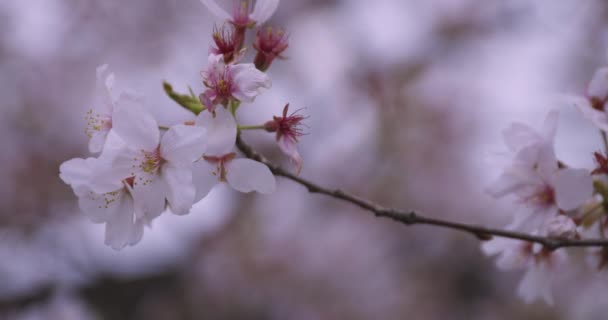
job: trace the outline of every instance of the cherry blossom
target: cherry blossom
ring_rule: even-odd
[[[279,0],[257,0],[252,7],[252,1],[242,0],[235,5],[231,14],[219,5],[216,0],[201,0],[202,3],[216,16],[221,19],[226,20],[240,28],[245,28],[252,27],[256,25],[261,25],[267,21],[275,12],[279,4]]]
[[[507,167],[499,178],[487,190],[491,195],[498,198],[513,193],[528,210],[521,210],[515,217],[517,222],[528,228],[538,228],[557,215],[562,210],[567,211],[576,209],[591,198],[593,190],[592,179],[588,171],[584,169],[560,168],[554,152],[552,137],[555,133],[554,126],[550,124],[554,121],[554,113],[550,113],[545,124],[545,134],[541,134],[524,126],[512,126],[505,133],[505,140],[510,148],[517,151],[511,164]]]
[[[134,190],[134,178],[118,179],[111,179],[105,174],[112,170],[110,162],[103,156],[99,158],[72,159],[63,163],[60,167],[60,176],[63,181],[71,186],[78,199],[80,209],[95,223],[105,223],[105,243],[114,249],[118,250],[123,248],[127,245],[134,245],[140,241],[143,235],[144,224],[150,223],[164,208],[164,201],[144,202],[152,199]],[[108,139],[108,143],[119,138],[111,139],[112,133]],[[151,210],[159,213],[151,215]],[[151,208],[156,205],[157,209]]]
[[[559,249],[552,251],[545,249],[540,245],[516,240],[500,238],[498,238],[482,243],[482,250],[486,255],[493,256],[497,256],[496,263],[499,269],[506,271],[509,270],[527,270],[519,285],[517,291],[519,296],[523,298],[528,304],[538,299],[542,299],[548,304],[553,305],[553,296],[551,290],[552,283],[555,276],[563,267],[567,260],[567,257],[564,251]]]
[[[243,102],[253,102],[256,96],[258,96],[264,88],[267,89],[271,87],[271,80],[266,74],[256,69],[252,63],[234,64],[225,64],[223,55],[210,54],[208,58],[208,64],[205,70],[201,72],[204,84],[208,89],[199,96],[201,102],[209,111],[214,112],[216,104],[221,104],[225,105],[232,99]]]
[[[570,102],[576,106],[578,110],[582,113],[584,117],[591,121],[595,126],[604,131],[608,131],[608,116],[606,113],[606,108],[608,100],[608,67],[603,67],[596,71],[587,89],[587,93],[586,97],[569,97]]]
[[[200,113],[196,120],[196,125],[204,127],[207,131],[207,148],[203,156],[194,163],[193,178],[196,189],[196,201],[202,199],[218,183],[225,182],[237,191],[248,193],[254,191],[264,194],[274,193],[275,187],[275,180],[274,176],[267,166],[259,162],[244,158],[237,158],[234,149],[237,132],[237,126],[231,114],[223,108],[218,108],[214,115],[208,112]]]
[[[146,112],[138,102],[134,100],[130,105],[121,106],[115,111],[114,122],[114,131],[124,142],[123,146],[118,146],[112,152],[112,174],[120,179],[127,177],[133,177],[133,188],[136,193],[140,191],[150,198],[146,202],[162,201],[166,198],[172,212],[176,214],[187,214],[194,201],[195,190],[192,181],[192,163],[204,153],[206,145],[204,129],[196,126],[178,125],[172,127],[161,137],[160,131],[156,121],[150,113]]]
[[[297,149],[296,145],[298,141],[298,138],[304,134],[301,127],[302,126],[302,122],[305,118],[304,116],[296,114],[297,111],[289,115],[288,112],[289,104],[287,104],[283,110],[282,116],[274,116],[273,119],[264,124],[265,130],[269,132],[276,132],[276,140],[282,152],[286,154],[294,165],[296,169],[298,175],[302,169],[303,161]]]

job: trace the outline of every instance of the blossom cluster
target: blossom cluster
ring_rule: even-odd
[[[271,80],[265,72],[276,57],[282,57],[282,53],[288,46],[288,41],[282,30],[263,26],[277,8],[278,0],[258,0],[253,7],[249,1],[241,1],[230,14],[212,0],[202,0],[203,4],[225,22],[220,28],[215,28],[212,37],[214,45],[210,48],[207,63],[201,73],[204,90],[198,97],[170,93],[170,97],[196,115],[195,120],[168,126],[162,125],[145,106],[144,98],[127,90],[118,90],[114,84],[115,80],[107,65],[98,67],[96,95],[93,106],[86,114],[86,133],[89,137],[89,150],[94,156],[85,159],[77,158],[64,162],[60,167],[60,178],[72,187],[79,200],[79,207],[94,223],[105,223],[105,243],[116,250],[138,243],[142,238],[145,227],[166,211],[181,215],[189,213],[193,205],[206,196],[216,184],[224,183],[241,192],[272,193],[275,189],[275,177],[267,166],[259,162],[238,156],[235,145],[240,130],[257,129],[275,133],[278,145],[295,165],[297,173],[302,168],[302,160],[296,148],[304,116],[289,113],[286,105],[282,114],[256,126],[240,126],[236,120],[237,110],[242,103],[250,103],[265,90],[271,88]],[[247,31],[258,27],[252,46],[258,52],[254,63],[243,63]]]
[[[604,239],[608,229],[608,164],[606,134],[608,127],[608,115],[606,111],[608,100],[608,67],[597,69],[589,84],[585,97],[567,97],[568,101],[601,132],[607,150],[590,154],[596,162],[596,168],[574,168],[558,159],[554,147],[559,111],[550,111],[539,131],[523,123],[514,123],[503,131],[504,140],[509,150],[510,162],[498,179],[486,189],[489,194],[497,198],[513,195],[519,208],[513,215],[513,220],[506,229],[554,239]],[[549,304],[553,304],[552,285],[558,277],[574,265],[573,256],[566,248],[552,250],[539,244],[518,240],[496,238],[482,244],[482,251],[489,255],[496,255],[498,268],[506,270],[527,270],[518,287],[518,294],[528,303],[540,298]],[[585,264],[592,269],[604,269],[608,264],[608,249],[589,248],[585,252]]]

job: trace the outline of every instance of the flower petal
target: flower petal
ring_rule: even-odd
[[[166,186],[162,180],[155,176],[148,179],[146,183],[139,183],[135,181],[133,188],[129,190],[133,198],[136,215],[136,219],[141,219],[149,222],[161,215],[165,208]]]
[[[297,149],[296,145],[296,141],[293,137],[284,135],[279,138],[277,142],[282,152],[286,154],[294,165],[296,170],[296,174],[299,175],[303,165],[303,161]]]
[[[177,125],[170,128],[162,137],[160,148],[162,158],[173,163],[177,163],[189,165],[193,162],[201,157],[206,148],[205,129],[199,126],[185,125]]]
[[[192,171],[191,167],[180,167],[171,165],[167,165],[163,167],[161,175],[167,187],[167,199],[172,212],[179,215],[187,214],[193,205],[195,197],[195,189],[192,180]]]
[[[139,232],[135,225],[133,201],[130,197],[122,197],[118,203],[118,207],[114,214],[107,221],[105,233],[105,244],[116,250],[119,250],[123,248],[128,244],[132,242],[133,234]]]
[[[201,0],[201,3],[206,6],[209,11],[217,17],[223,20],[231,20],[232,18],[230,14],[216,3],[216,1],[212,0]]]
[[[194,163],[193,168],[193,183],[195,187],[196,192],[194,201],[195,203],[199,201],[207,195],[215,185],[217,185],[219,181],[217,175],[213,174],[217,167],[202,159]]]
[[[107,171],[102,163],[99,159],[91,158],[84,159],[76,158],[64,162],[60,167],[60,178],[67,184],[69,184],[77,195],[84,190],[84,192],[92,191],[96,193],[102,194],[106,192],[118,189],[122,187],[121,179],[96,179],[100,171]]]
[[[587,93],[590,98],[593,97],[601,99],[605,99],[608,95],[608,67],[604,67],[597,70],[594,74],[589,84],[588,88]]]
[[[260,26],[264,23],[273,15],[277,8],[279,4],[279,0],[258,0],[255,5],[254,9],[250,15],[250,19],[256,21],[258,26]]]
[[[570,97],[569,102],[575,106],[581,113],[583,117],[592,122],[595,126],[604,131],[608,131],[608,115],[603,111],[597,110],[593,108],[588,100],[583,98],[577,97]]]
[[[88,216],[90,220],[96,223],[102,223],[108,221],[109,218],[114,216],[121,209],[121,203],[126,195],[123,188],[121,188],[114,191],[102,194],[98,194],[91,191],[82,192],[79,196],[79,207],[83,213],[84,213]]]
[[[558,170],[555,182],[556,201],[559,208],[566,211],[575,209],[582,205],[591,198],[593,191],[593,181],[588,171],[584,169],[575,169],[567,168],[567,169]]]
[[[263,88],[269,89],[272,83],[269,77],[264,73],[256,69],[253,63],[247,63],[245,64],[238,64],[229,66],[231,74],[233,75],[233,80],[236,87],[232,94],[232,96],[240,101],[247,102],[252,102],[256,96],[260,94],[263,90]]]
[[[154,150],[158,145],[160,136],[160,132],[156,121],[152,115],[144,109],[140,101],[136,98],[127,94],[121,94],[116,107],[113,117],[113,129],[125,142],[128,146],[139,150],[141,149],[147,151]]]
[[[247,192],[256,191],[260,193],[267,194],[273,193],[276,187],[275,177],[274,176],[267,166],[259,162],[248,159],[236,159],[226,164],[226,178],[229,185],[239,191],[247,193]]]
[[[203,112],[199,114],[196,120],[196,124],[206,129],[207,139],[207,148],[205,152],[206,155],[222,156],[232,151],[236,142],[237,128],[236,122],[230,113],[224,108],[218,108],[215,113],[215,118],[210,112]]]
[[[545,142],[552,145],[556,135],[557,128],[559,116],[559,112],[556,110],[551,110],[547,115],[543,123],[541,130],[542,136],[545,140]]]

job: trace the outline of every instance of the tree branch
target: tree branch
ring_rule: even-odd
[[[305,187],[311,193],[318,193],[356,205],[365,210],[371,212],[378,217],[388,218],[406,225],[412,225],[416,224],[429,225],[466,232],[471,234],[482,240],[490,240],[493,236],[513,239],[542,244],[547,250],[553,250],[564,247],[608,247],[608,240],[602,239],[575,240],[543,237],[501,229],[487,228],[482,226],[426,217],[412,210],[403,210],[381,206],[363,198],[359,197],[338,189],[331,189],[323,187],[293,174],[279,166],[274,164],[268,160],[243,141],[239,132],[236,143],[239,150],[248,158],[258,161],[267,165],[274,175],[283,177],[293,181]]]

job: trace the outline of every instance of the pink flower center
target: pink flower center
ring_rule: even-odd
[[[541,187],[532,195],[524,200],[526,202],[535,205],[543,207],[547,207],[555,205],[556,201],[555,196],[555,191],[553,187],[549,185],[545,184],[545,185]]]

